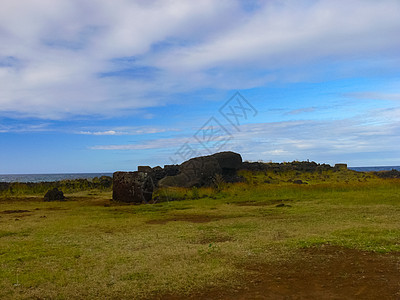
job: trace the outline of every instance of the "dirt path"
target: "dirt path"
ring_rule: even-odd
[[[302,250],[300,257],[294,259],[290,262],[277,265],[260,265],[245,268],[253,274],[246,279],[247,283],[237,290],[221,290],[215,289],[204,291],[191,295],[189,299],[400,299],[400,253],[390,254],[379,254],[342,248],[330,246]],[[188,299],[177,295],[162,297],[162,299]]]

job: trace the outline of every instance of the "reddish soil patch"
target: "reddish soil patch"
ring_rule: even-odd
[[[242,269],[253,275],[244,278],[244,283],[240,287],[230,290],[213,288],[207,291],[202,291],[188,296],[168,295],[160,299],[400,299],[400,253],[388,254],[379,254],[330,246],[322,246],[322,247],[307,249],[300,251],[299,256],[288,262],[271,265],[246,266]]]
[[[58,207],[50,207],[48,208],[43,209],[45,210],[52,211],[67,210],[66,208]]]
[[[88,197],[68,197],[67,200],[70,201],[77,201],[83,203],[84,203],[85,206],[111,206],[112,202],[110,199],[106,199],[101,197],[97,197],[96,195],[91,195]]]
[[[25,196],[23,197],[0,197],[0,203],[7,203],[24,202],[35,202],[39,201],[39,202],[43,201],[43,197],[33,196]]]
[[[226,218],[226,217],[217,216],[201,215],[190,215],[187,214],[183,215],[176,215],[169,218],[164,219],[150,220],[145,223],[150,224],[166,224],[167,222],[182,221],[194,223],[205,223],[220,220]]]
[[[6,210],[1,213],[6,214],[11,214],[18,213],[22,213],[31,212],[28,210]]]
[[[239,206],[270,206],[276,204],[283,204],[286,202],[291,202],[294,200],[290,199],[276,199],[278,200],[263,201],[265,202],[255,201],[244,201],[231,203]]]

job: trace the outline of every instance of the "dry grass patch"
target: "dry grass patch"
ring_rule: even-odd
[[[139,298],[156,298],[166,294],[186,296],[205,289],[227,290],[247,285],[253,271],[245,266],[272,265],[297,260],[303,249],[326,244],[366,251],[391,253],[400,252],[400,181],[380,182],[345,184],[317,184],[304,186],[260,184],[256,186],[248,184],[228,185],[211,197],[189,200],[163,202],[152,205],[120,205],[110,202],[110,193],[66,195],[76,200],[53,203],[44,202],[39,198],[15,201],[0,201],[0,212],[24,210],[27,216],[18,221],[14,221],[16,213],[0,214],[0,299],[31,298],[87,299],[110,298],[126,299]],[[282,202],[291,206],[275,207]]]

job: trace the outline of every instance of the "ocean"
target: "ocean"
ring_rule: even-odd
[[[349,169],[360,172],[364,172],[381,171],[389,171],[393,169],[400,171],[400,166],[375,166],[373,167],[348,167],[348,169]]]
[[[82,179],[91,179],[95,177],[108,176],[112,177],[113,173],[70,173],[66,174],[22,174],[0,175],[0,182],[51,182],[63,180]],[[395,169],[400,171],[400,166],[375,166],[373,167],[349,167],[349,169],[356,171],[361,172],[382,171]]]
[[[66,174],[18,174],[4,175],[0,175],[0,182],[35,182],[33,183],[42,182],[53,182],[62,180],[85,179],[91,179],[95,177],[108,176],[112,177],[113,173],[70,173]]]

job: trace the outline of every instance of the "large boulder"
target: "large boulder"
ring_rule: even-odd
[[[179,174],[180,169],[179,165],[164,165],[164,169],[163,169],[166,177],[167,176],[174,176],[178,174]]]
[[[152,172],[152,168],[149,166],[138,166],[138,171],[141,172],[148,173]]]
[[[159,181],[158,184],[161,187],[175,186],[184,187],[203,186],[212,184],[216,174],[221,174],[225,180],[233,179],[236,175],[236,171],[240,168],[242,161],[241,155],[233,152],[223,152],[212,155],[193,158],[183,163],[179,167],[179,174],[172,176],[167,176]]]
[[[242,162],[242,158],[240,154],[234,152],[228,151],[224,152],[221,152],[210,155],[213,157],[217,160],[222,170],[226,169],[229,170],[237,170],[241,168]]]
[[[44,201],[61,201],[65,200],[65,197],[62,191],[58,190],[58,188],[53,188],[53,189],[48,191],[45,195],[44,197]]]
[[[179,166],[177,165],[165,165],[163,169],[159,166],[153,168],[147,172],[148,174],[151,178],[154,185],[154,186],[158,186],[159,181],[167,176],[174,176],[178,174],[179,174]]]
[[[237,175],[237,170],[241,169],[242,163],[242,158],[240,154],[234,152],[226,151],[228,152],[223,152],[217,153],[212,155],[212,157],[216,158],[222,170],[221,174],[224,181],[227,182],[236,182],[243,181],[243,178]]]
[[[154,187],[151,177],[148,173],[136,171],[137,172],[115,172],[113,175],[113,200],[118,202],[133,203],[139,204],[140,203],[149,203],[152,199],[152,195]]]
[[[212,182],[213,177],[218,173],[221,173],[222,170],[219,165],[217,160],[213,157],[209,156],[205,156],[201,157],[193,158],[181,164],[179,168],[181,172],[177,175],[173,176],[168,176],[164,178],[159,181],[159,187],[172,186],[186,187],[201,186],[206,185]]]

